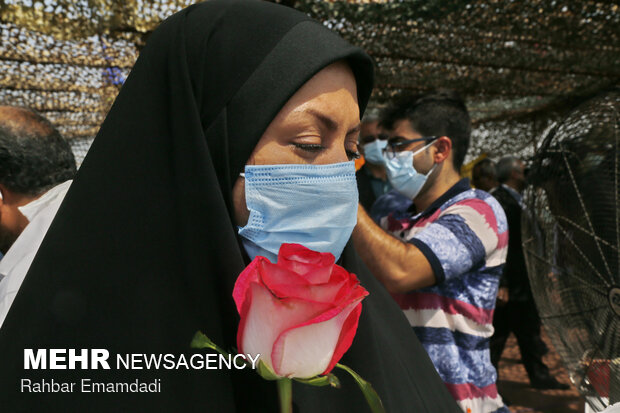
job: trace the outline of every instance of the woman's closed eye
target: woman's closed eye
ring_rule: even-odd
[[[351,150],[347,149],[346,151],[348,159],[351,160],[356,160],[360,158],[361,156],[361,154],[356,150]]]
[[[296,148],[312,153],[316,153],[320,152],[325,149],[327,148],[321,144],[307,143],[297,143],[296,142],[292,143]]]
[[[326,149],[326,147],[321,144],[299,143],[292,143],[296,148],[311,154],[317,154]],[[359,159],[361,155],[357,150],[345,149],[348,159],[351,160]]]

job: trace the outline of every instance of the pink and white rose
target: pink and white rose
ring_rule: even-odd
[[[369,294],[360,284],[356,276],[335,264],[333,254],[315,252],[297,244],[283,244],[280,249],[277,263],[272,263],[266,258],[259,256],[239,275],[232,294],[241,318],[237,338],[238,351],[243,354],[260,355],[260,360],[279,377],[296,378],[307,378],[329,373],[351,345],[356,332],[362,307],[361,301]]]

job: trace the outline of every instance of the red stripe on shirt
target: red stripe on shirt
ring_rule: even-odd
[[[495,233],[498,233],[498,229],[497,220],[494,212],[492,208],[489,204],[484,201],[480,199],[465,199],[467,200],[460,201],[452,205],[445,210],[448,211],[451,207],[459,205],[467,206],[473,209],[485,218],[486,221]]]
[[[498,250],[507,246],[508,245],[509,235],[509,231],[507,230],[500,234],[498,234],[498,243],[496,249]]]
[[[393,294],[393,297],[403,310],[410,309],[418,310],[435,309],[440,309],[449,314],[456,315],[462,315],[474,321],[479,324],[491,324],[493,317],[493,310],[483,309],[462,301],[432,293],[418,292],[412,292],[405,294]]]
[[[493,399],[497,398],[498,394],[497,389],[495,383],[484,387],[480,388],[470,383],[454,384],[449,383],[445,383],[446,387],[455,399],[460,401],[461,400],[477,398],[488,398]]]

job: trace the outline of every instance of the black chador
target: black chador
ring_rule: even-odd
[[[212,0],[188,8],[170,17],[152,34],[102,126],[31,267],[0,332],[0,412],[277,412],[276,386],[251,371],[170,369],[24,370],[24,349],[107,349],[110,355],[132,353],[190,353],[189,343],[198,329],[224,348],[234,348],[238,317],[231,295],[235,279],[248,263],[233,222],[231,187],[267,126],[285,103],[313,75],[331,63],[346,58],[356,77],[362,112],[372,89],[372,63],[366,54],[302,13],[264,1]],[[364,302],[357,337],[342,360],[374,385],[390,413],[446,413],[459,411],[396,303],[361,263],[350,245],[344,251],[341,265],[357,275],[370,295]],[[295,385],[293,392],[296,412],[368,412],[365,400],[353,381],[341,371],[342,389]],[[161,381],[160,393],[21,393],[19,383],[22,378],[71,382],[87,378],[95,382]]]

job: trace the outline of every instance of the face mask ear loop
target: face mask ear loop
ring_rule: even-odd
[[[246,173],[243,172],[239,173],[239,176],[245,179],[245,174]]]
[[[428,148],[434,144],[434,141],[433,141],[418,150],[412,153],[414,157],[419,153]]]
[[[438,164],[435,163],[433,166],[426,175],[427,178],[430,177],[430,176],[433,172]]]
[[[414,162],[414,159],[416,155],[420,153],[434,144],[434,141],[433,141],[413,153],[412,158],[412,162]],[[428,178],[438,164],[434,163],[433,167],[430,169],[428,173],[424,174]],[[413,168],[417,171],[416,167],[415,169],[415,164],[413,164]]]

